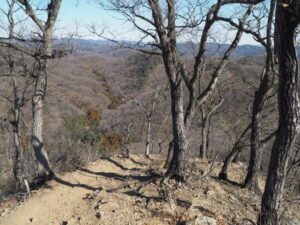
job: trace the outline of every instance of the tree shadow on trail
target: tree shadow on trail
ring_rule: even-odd
[[[235,181],[234,181],[227,179],[221,179],[217,176],[212,176],[212,178],[224,184],[228,184],[226,185],[230,184],[234,186],[237,186],[242,188],[243,186],[243,185]]]
[[[132,158],[130,158],[131,161],[136,164],[140,166],[143,166],[147,164],[142,163],[137,161]]]
[[[100,187],[92,187],[88,185],[84,184],[79,184],[81,183],[75,184],[71,183],[60,178],[56,176],[55,177],[54,175],[53,180],[63,185],[74,188],[78,187],[81,188],[88,190],[95,191],[103,189]]]
[[[140,166],[144,166],[148,164],[145,163],[137,161],[131,157],[129,156],[126,157],[122,156],[118,156],[116,157],[124,159],[125,158],[129,160],[135,164],[139,165]],[[153,161],[149,158],[147,158],[147,159]],[[108,157],[106,158],[105,156],[105,159],[108,159]]]
[[[129,169],[124,167],[123,165],[116,161],[108,157],[106,157],[102,158],[108,161],[116,166],[121,169],[125,171],[138,171],[141,170],[137,168],[133,168]]]
[[[130,191],[122,192],[122,193],[127,195],[130,196],[142,198],[146,199],[146,204],[148,204],[150,200],[152,200],[156,202],[167,202],[167,199],[161,196],[147,196],[142,194],[137,191],[131,190]],[[190,208],[192,204],[190,202],[177,198],[175,199],[176,205],[182,207],[186,209]]]
[[[83,168],[78,167],[78,170],[95,175],[102,176],[108,178],[117,179],[115,180],[123,181],[136,180],[141,182],[145,182],[151,180],[155,177],[159,177],[159,175],[155,174],[147,176],[137,175],[123,175],[115,173],[109,172],[96,172]]]

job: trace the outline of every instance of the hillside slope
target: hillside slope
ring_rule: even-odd
[[[131,155],[129,159],[120,157],[104,158],[92,163],[85,168],[79,168],[74,172],[61,175],[53,181],[49,182],[42,188],[32,192],[30,197],[14,209],[14,203],[10,207],[8,203],[0,205],[0,225],[45,225],[52,224],[75,225],[79,224],[92,225],[97,224],[112,225],[122,225],[126,224],[139,225],[145,224],[166,225],[187,224],[184,222],[194,221],[195,216],[204,215],[215,219],[218,224],[248,224],[247,220],[255,221],[259,210],[260,198],[248,191],[232,184],[221,182],[213,177],[219,169],[219,163],[216,163],[216,168],[210,175],[200,179],[202,173],[209,170],[210,163],[193,159],[191,174],[188,184],[169,183],[160,187],[156,174],[162,173],[163,160],[153,155],[150,160],[140,155]],[[241,164],[233,164],[229,171],[229,176],[237,182],[243,177],[245,170]],[[291,218],[295,221],[300,221],[300,205],[290,205],[285,213],[286,217]],[[285,207],[288,202],[284,202]]]

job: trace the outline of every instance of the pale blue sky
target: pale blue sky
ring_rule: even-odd
[[[129,24],[124,24],[121,16],[113,12],[103,9],[94,2],[94,0],[64,0],[61,9],[59,19],[59,26],[65,33],[73,31],[77,24],[79,28],[79,34],[83,35],[83,38],[96,38],[91,36],[90,36],[85,27],[89,24],[94,24],[98,25],[100,30],[104,27],[109,27],[112,33],[114,33],[116,39],[129,40],[137,40],[138,34],[137,32],[134,32]],[[251,36],[244,34],[240,44],[257,44],[252,38]],[[112,37],[109,33],[105,35]]]
[[[119,15],[110,11],[104,9],[99,6],[92,0],[64,0],[61,7],[59,18],[59,28],[64,30],[66,32],[73,32],[75,27],[78,26],[79,30],[79,35],[83,35],[83,38],[96,38],[91,36],[89,32],[87,32],[87,27],[92,24],[96,25],[99,29],[99,31],[105,27],[109,27],[109,29],[119,37],[121,37],[117,39],[133,39],[133,36],[131,28],[128,24],[124,24],[124,22]],[[107,34],[108,37],[112,35]]]
[[[140,33],[132,29],[131,23],[125,23],[121,15],[111,11],[105,10],[95,3],[95,0],[63,0],[62,3],[57,24],[57,30],[56,34],[59,36],[67,36],[74,33],[75,28],[78,28],[78,32],[81,38],[91,39],[95,39],[98,37],[93,36],[87,31],[86,27],[91,24],[95,24],[99,27],[99,31],[105,27],[109,28],[110,32],[106,32],[105,35],[112,39],[125,40],[129,40],[136,41],[140,39],[141,35]],[[244,34],[240,44],[257,44],[252,38],[251,36]],[[218,27],[214,33],[215,37],[221,37],[225,35],[225,31],[226,29]],[[39,5],[39,4],[44,3],[43,0],[36,0],[35,3]],[[191,39],[187,38],[178,41],[188,41]],[[232,37],[235,34],[232,32],[228,35]],[[2,5],[5,9],[6,7]],[[0,19],[1,21],[1,14]]]

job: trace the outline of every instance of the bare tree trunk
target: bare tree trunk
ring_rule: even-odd
[[[43,124],[44,106],[44,102],[46,94],[47,84],[47,72],[48,62],[52,55],[52,30],[50,27],[44,34],[44,43],[43,50],[44,52],[41,59],[38,60],[38,75],[36,79],[35,87],[33,96],[32,101],[32,112],[33,116],[32,127],[32,144],[36,157],[38,165],[38,177],[46,177],[50,176],[50,177],[54,175],[52,171],[47,152],[46,151],[43,140]]]
[[[169,145],[167,155],[167,157],[163,168],[168,168],[172,158],[173,148],[174,145],[173,140],[169,143]]]
[[[207,145],[207,137],[208,127],[207,129],[208,122],[207,118],[208,119],[205,115],[205,113],[203,108],[202,106],[200,107],[201,111],[202,120],[201,133],[201,141],[199,154],[199,158],[206,159],[207,157],[207,151],[206,149]]]
[[[240,161],[241,152],[243,151],[238,151],[235,155],[232,161],[232,162],[236,163]]]
[[[26,86],[22,96],[20,96],[20,86],[17,81],[16,76],[15,66],[16,62],[13,59],[13,52],[10,46],[8,49],[8,59],[10,78],[13,90],[13,98],[12,102],[13,102],[12,110],[14,115],[14,119],[10,122],[13,128],[13,136],[15,151],[15,157],[14,166],[13,170],[16,181],[16,192],[20,191],[25,187],[28,193],[30,191],[29,185],[26,176],[26,171],[24,159],[24,153],[23,148],[20,141],[21,137],[21,128],[22,108],[24,104],[24,96],[27,87]],[[14,37],[14,29],[15,25],[14,16],[14,7],[16,3],[16,0],[7,1],[9,7],[7,17],[9,24],[9,43],[12,44]]]
[[[270,7],[269,11],[266,35],[267,35],[265,49],[266,47],[267,56],[266,60],[265,67],[262,74],[262,79],[258,89],[255,93],[252,109],[251,128],[250,147],[251,145],[250,159],[246,177],[243,186],[248,188],[256,193],[260,193],[258,185],[258,177],[260,169],[262,153],[263,153],[263,146],[261,146],[260,138],[261,122],[262,112],[265,104],[269,97],[271,96],[273,88],[275,77],[275,67],[273,59],[274,59],[272,47],[272,28],[274,11],[275,5],[275,1],[273,0],[270,3]]]
[[[185,172],[186,155],[188,143],[186,133],[184,121],[183,98],[182,81],[181,83],[181,79],[177,84],[172,82],[171,83],[171,105],[173,132],[173,155],[168,169],[166,173],[166,178],[174,178],[179,181],[183,181],[185,176],[184,172]]]
[[[134,123],[130,122],[127,127],[126,130],[126,137],[124,143],[122,145],[123,149],[124,147],[123,154],[125,158],[129,158],[130,154],[130,151],[128,146],[129,142],[130,134],[130,130],[133,125],[133,124]]]
[[[208,122],[208,126],[206,138],[207,138],[206,147],[206,148],[209,153],[209,149],[211,140],[210,136],[211,130],[211,117]],[[213,153],[214,153],[212,148],[211,150],[211,155],[210,153],[211,157]]]
[[[208,124],[206,120],[205,119],[204,124],[201,129],[201,142],[202,142],[200,146],[199,157],[203,159],[206,159],[207,157],[207,147],[208,139],[207,135],[208,131],[208,126],[207,126]]]
[[[151,117],[147,119],[147,133],[146,140],[145,153],[146,157],[149,157],[150,153],[150,149],[151,135]]]
[[[44,100],[46,91],[47,81],[46,67],[47,61],[43,60],[39,62],[43,65],[40,65],[40,73],[36,79],[34,94],[32,100],[32,111],[33,115],[32,128],[32,138],[31,140],[37,161],[38,167],[38,177],[46,177],[50,175],[53,175],[46,150],[43,141],[43,120]]]
[[[62,0],[50,0],[46,10],[47,16],[46,20],[38,18],[38,14],[34,10],[31,4],[28,0],[17,0],[24,8],[24,10],[27,15],[32,21],[36,25],[40,32],[41,42],[44,46],[36,52],[32,52],[32,50],[13,44],[16,49],[30,55],[36,59],[37,63],[37,71],[35,87],[34,92],[32,99],[32,112],[33,116],[32,127],[32,135],[31,140],[32,144],[36,157],[38,165],[38,176],[44,178],[50,177],[54,175],[51,169],[47,153],[44,146],[43,139],[43,115],[44,101],[46,92],[47,84],[47,70],[48,62],[52,57],[52,46],[53,28],[56,21],[61,4]]]
[[[207,114],[208,115],[204,115],[205,113],[204,109],[201,106],[202,117],[202,121],[201,138],[202,136],[200,148],[199,157],[205,159],[208,157],[208,153],[207,153],[209,142],[209,136],[210,124],[211,118],[214,113],[222,104],[224,100],[222,99],[219,103],[213,106]]]
[[[264,105],[271,93],[273,84],[274,82],[274,78],[272,72],[268,69],[264,74],[263,79],[258,90],[256,91],[254,100],[253,104],[251,124],[251,136],[250,141],[251,151],[249,164],[246,177],[244,182],[244,186],[255,192],[259,193],[258,182],[258,177],[260,168],[261,160],[263,150],[260,141],[261,118]]]
[[[20,144],[20,129],[19,131],[20,123],[20,110],[18,106],[17,100],[15,101],[14,116],[14,121],[11,122],[11,123],[13,127],[13,132],[15,151],[15,155],[14,170],[13,168],[15,178],[17,182],[16,186],[16,190],[17,192],[21,190],[21,186],[23,182],[23,171],[22,164],[24,160],[23,154],[23,150]]]
[[[241,135],[235,143],[232,149],[225,159],[221,170],[218,176],[221,179],[228,179],[227,171],[229,166],[237,155],[243,150],[244,146],[245,139],[247,134],[251,127],[251,124],[249,124],[245,129]]]
[[[279,109],[279,124],[274,144],[272,149],[265,188],[261,204],[261,213],[257,224],[264,225],[276,225],[280,224],[279,209],[286,177],[289,154],[297,133],[299,132],[299,108],[300,104],[299,97],[299,82],[298,65],[295,44],[295,35],[296,29],[300,21],[299,18],[299,0],[293,2],[285,7],[283,7],[285,1],[279,0],[277,4],[275,31],[275,51],[278,55],[279,69],[279,87],[278,91]]]
[[[16,187],[16,191],[18,192],[22,190],[26,189],[27,193],[31,192],[30,191],[29,182],[28,184],[28,179],[26,176],[26,171],[24,157],[24,151],[22,146],[20,143],[21,134],[20,131],[20,122],[21,112],[19,99],[16,99],[15,103],[14,114],[14,121],[12,121],[13,131],[14,140],[15,152],[15,157],[14,170],[13,168],[15,178],[17,182]]]

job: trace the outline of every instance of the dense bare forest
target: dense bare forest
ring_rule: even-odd
[[[89,2],[123,18],[140,36],[140,40],[126,41],[108,36],[106,31],[89,24],[87,29],[93,40],[83,39],[75,30],[70,36],[60,37],[56,28],[62,0],[41,1],[7,0],[4,7],[0,6],[0,89],[0,224],[49,224],[53,218],[52,224],[246,224],[270,225],[289,224],[299,224],[300,165],[299,130],[299,82],[297,40],[297,28],[300,22],[300,10],[298,1],[271,0],[165,1],[114,0]],[[70,191],[54,184],[73,189],[78,186],[86,192],[73,194],[79,198],[64,200],[75,203],[66,207],[77,221],[55,217],[55,213],[43,220],[35,219],[44,209],[27,219],[26,208],[47,206],[39,202],[41,196],[46,196],[47,189],[52,189],[54,198],[59,199],[59,189],[66,197]],[[98,212],[104,198],[119,202],[118,210],[109,208]],[[255,39],[257,45],[239,45],[243,34]],[[143,219],[137,217],[136,211],[126,211],[125,216],[119,207],[129,210],[131,206],[142,214]],[[84,205],[87,211],[70,210],[75,204]],[[77,172],[90,173],[97,181],[80,176]],[[230,38],[223,36],[220,27],[230,33]],[[115,219],[105,219],[119,210]],[[105,179],[109,179],[111,187],[107,186]],[[49,209],[59,207],[53,203]],[[81,220],[85,213],[89,219]],[[88,213],[96,211],[90,218]],[[242,210],[238,214],[231,211]]]

